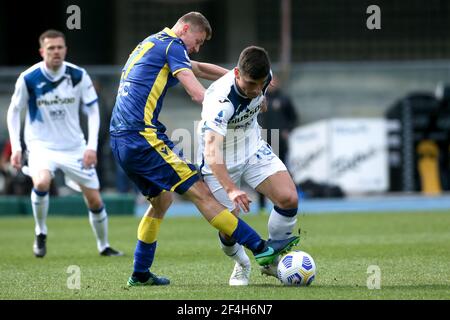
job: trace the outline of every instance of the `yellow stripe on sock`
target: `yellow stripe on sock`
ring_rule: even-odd
[[[231,237],[233,233],[236,229],[238,224],[238,219],[227,209],[225,209],[212,219],[211,218],[210,224],[220,231]]]
[[[145,243],[152,243],[156,241],[162,219],[160,219],[152,217],[144,216],[141,220],[141,221],[138,228],[138,240],[139,240]]]

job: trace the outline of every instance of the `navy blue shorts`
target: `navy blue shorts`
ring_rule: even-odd
[[[197,169],[194,165],[184,158],[181,151],[174,150],[174,143],[163,133],[157,132],[156,129],[147,129],[144,131],[125,131],[118,133],[111,133],[110,145],[115,158],[118,163],[123,169],[128,176],[136,185],[144,196],[151,198],[160,194],[163,190],[176,192],[182,194],[185,192],[200,178]]]

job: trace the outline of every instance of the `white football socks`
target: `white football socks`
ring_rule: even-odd
[[[248,256],[245,251],[244,247],[238,243],[237,242],[233,245],[229,246],[225,245],[219,238],[219,242],[222,249],[225,254],[234,260],[238,263],[245,266],[250,265],[250,260]]]
[[[269,238],[273,240],[281,240],[286,239],[292,236],[292,232],[296,224],[297,220],[296,215],[292,217],[286,216],[279,213],[273,208],[270,214],[268,222],[268,226]]]
[[[48,214],[49,202],[49,196],[48,192],[40,192],[33,189],[31,192],[31,202],[33,214],[35,221],[35,234],[37,235],[42,234],[47,235],[47,230],[46,219]],[[41,194],[42,195],[38,195],[38,193]]]
[[[90,209],[89,212],[89,220],[93,231],[96,237],[98,250],[101,252],[106,248],[109,247],[108,236],[108,221],[107,214],[105,208],[102,208],[101,212],[97,213],[93,213]]]

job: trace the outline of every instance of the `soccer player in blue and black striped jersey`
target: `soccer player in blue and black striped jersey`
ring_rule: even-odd
[[[260,265],[267,265],[283,252],[288,250],[300,240],[297,236],[281,241],[264,240],[248,225],[215,200],[205,183],[200,179],[196,167],[185,159],[181,153],[174,149],[174,143],[165,135],[166,127],[158,120],[163,104],[163,100],[169,88],[180,82],[193,100],[199,104],[203,101],[205,89],[196,77],[212,80],[216,80],[229,71],[213,64],[202,63],[190,60],[189,54],[198,52],[204,41],[211,38],[211,27],[207,19],[199,12],[190,12],[181,17],[172,28],[167,28],[143,40],[130,55],[123,69],[110,127],[111,139],[111,147],[116,160],[127,174],[151,203],[138,228],[138,239],[134,256],[134,271],[128,282],[128,286],[149,285],[165,285],[171,282],[166,278],[157,276],[150,272],[157,244],[157,237],[161,222],[172,201],[172,191],[184,195],[195,204],[209,223],[223,233],[234,238],[239,243],[251,250]]]

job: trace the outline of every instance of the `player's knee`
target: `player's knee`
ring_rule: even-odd
[[[48,191],[50,188],[50,186],[51,180],[45,179],[37,179],[34,184],[34,189],[38,190],[36,191],[44,192]]]
[[[162,212],[166,212],[172,204],[173,202],[174,201],[172,196],[170,194],[170,197],[166,197],[162,203],[160,204],[161,210]]]
[[[298,206],[298,196],[296,192],[290,192],[285,194],[284,194],[278,199],[277,204],[278,207],[288,209],[293,208],[297,208]]]
[[[150,202],[157,212],[164,214],[169,208],[173,202],[173,197],[171,193],[166,192],[166,193],[161,194],[158,198],[153,198]]]
[[[197,202],[204,202],[213,201],[214,197],[211,192],[206,183],[199,181],[194,184],[193,188],[190,189],[190,197]]]
[[[102,199],[99,194],[95,194],[91,195],[86,195],[86,198],[88,205],[89,208],[95,210],[101,209],[104,205]]]
[[[94,210],[98,210],[102,209],[104,205],[102,201],[101,200],[99,201],[93,201],[89,202],[88,207],[89,205],[89,209]]]

